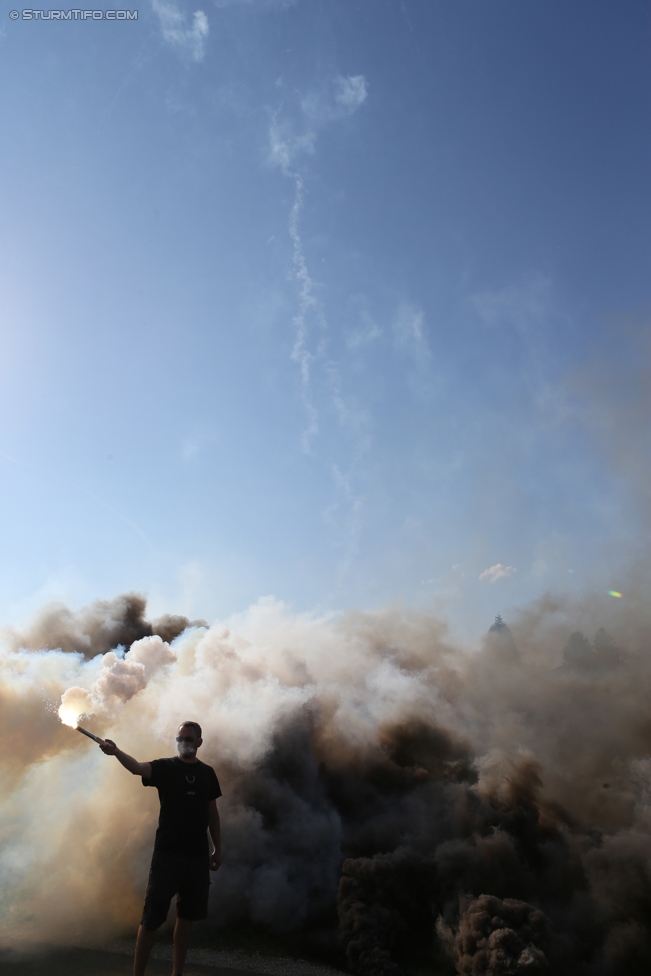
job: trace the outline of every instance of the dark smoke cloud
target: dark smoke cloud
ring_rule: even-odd
[[[486,894],[476,899],[461,898],[458,927],[455,932],[440,919],[437,930],[455,964],[457,972],[463,976],[474,976],[479,973],[489,976],[520,976],[549,973],[551,969],[547,953],[551,937],[549,921],[539,909],[515,899],[500,899]]]
[[[61,603],[52,603],[41,611],[31,626],[21,632],[7,627],[1,635],[10,646],[34,651],[59,649],[67,653],[76,652],[90,658],[107,652],[120,646],[128,650],[133,642],[148,636],[157,635],[164,641],[170,643],[190,626],[208,626],[204,621],[190,621],[187,617],[176,615],[166,615],[154,621],[146,620],[146,599],[139,594],[128,593],[109,600],[99,600],[75,613]]]
[[[4,895],[0,933],[40,938],[108,936],[136,925],[157,810],[155,796],[46,710],[38,691],[46,686],[51,697],[79,693],[88,705],[94,727],[143,760],[171,754],[175,725],[190,714],[204,726],[204,759],[216,766],[223,787],[224,863],[213,889],[210,923],[218,927],[246,922],[295,936],[343,961],[361,976],[395,976],[406,968],[431,968],[462,974],[553,973],[562,976],[616,976],[648,972],[651,961],[651,759],[649,622],[643,612],[609,621],[610,637],[590,600],[571,608],[549,598],[523,611],[510,628],[498,619],[478,653],[455,646],[441,623],[424,613],[400,611],[357,613],[336,619],[293,615],[274,601],[261,602],[230,622],[188,632],[173,643],[152,634],[139,637],[124,657],[109,651],[90,660],[67,651],[31,651],[13,643],[2,652],[0,692],[29,743],[3,738],[0,761],[13,769],[18,781],[1,802],[7,847],[0,859]],[[37,841],[45,834],[52,839],[47,853]]]

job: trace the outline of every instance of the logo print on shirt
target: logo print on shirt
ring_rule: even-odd
[[[186,775],[186,781],[190,784],[194,783],[195,781],[195,777]]]

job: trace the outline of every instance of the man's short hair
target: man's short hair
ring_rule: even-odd
[[[201,727],[197,722],[191,721],[184,721],[180,727],[192,727],[195,733],[196,738],[202,738],[202,731]]]

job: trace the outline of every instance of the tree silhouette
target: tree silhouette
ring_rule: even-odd
[[[599,666],[603,668],[611,668],[617,666],[620,660],[619,651],[613,638],[606,629],[602,627],[596,633],[592,644],[597,661]]]
[[[511,631],[500,614],[497,614],[494,622],[489,629],[487,636],[487,646],[503,663],[513,663],[521,658]]]
[[[505,630],[510,632],[508,627],[503,620],[502,616],[498,613],[495,618],[494,622],[489,629],[489,632],[500,632]]]
[[[593,670],[596,663],[596,658],[592,645],[586,636],[581,631],[575,631],[570,636],[563,650],[563,662],[565,666],[579,671]]]
[[[582,632],[576,631],[571,634],[563,650],[563,667],[585,673],[594,673],[606,671],[618,665],[620,660],[619,652],[613,638],[604,628],[600,628],[591,643]]]

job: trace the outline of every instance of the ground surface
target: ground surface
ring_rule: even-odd
[[[0,957],[0,971],[3,976],[61,976],[129,976],[132,972],[132,960],[127,956],[116,953],[73,948],[39,952],[35,954],[3,953]],[[186,967],[184,976],[230,976],[232,971],[201,966]],[[151,976],[170,976],[170,962],[152,959],[149,969]]]
[[[0,973],[4,976],[129,976],[132,972],[132,946],[116,945],[113,951],[67,947],[42,947],[28,951],[0,951]],[[250,956],[241,952],[221,952],[204,949],[191,950],[183,976],[242,976],[243,971],[252,976],[339,976],[336,970],[295,959],[267,958],[260,956]],[[171,947],[157,946],[154,951],[148,969],[148,976],[171,976]]]

